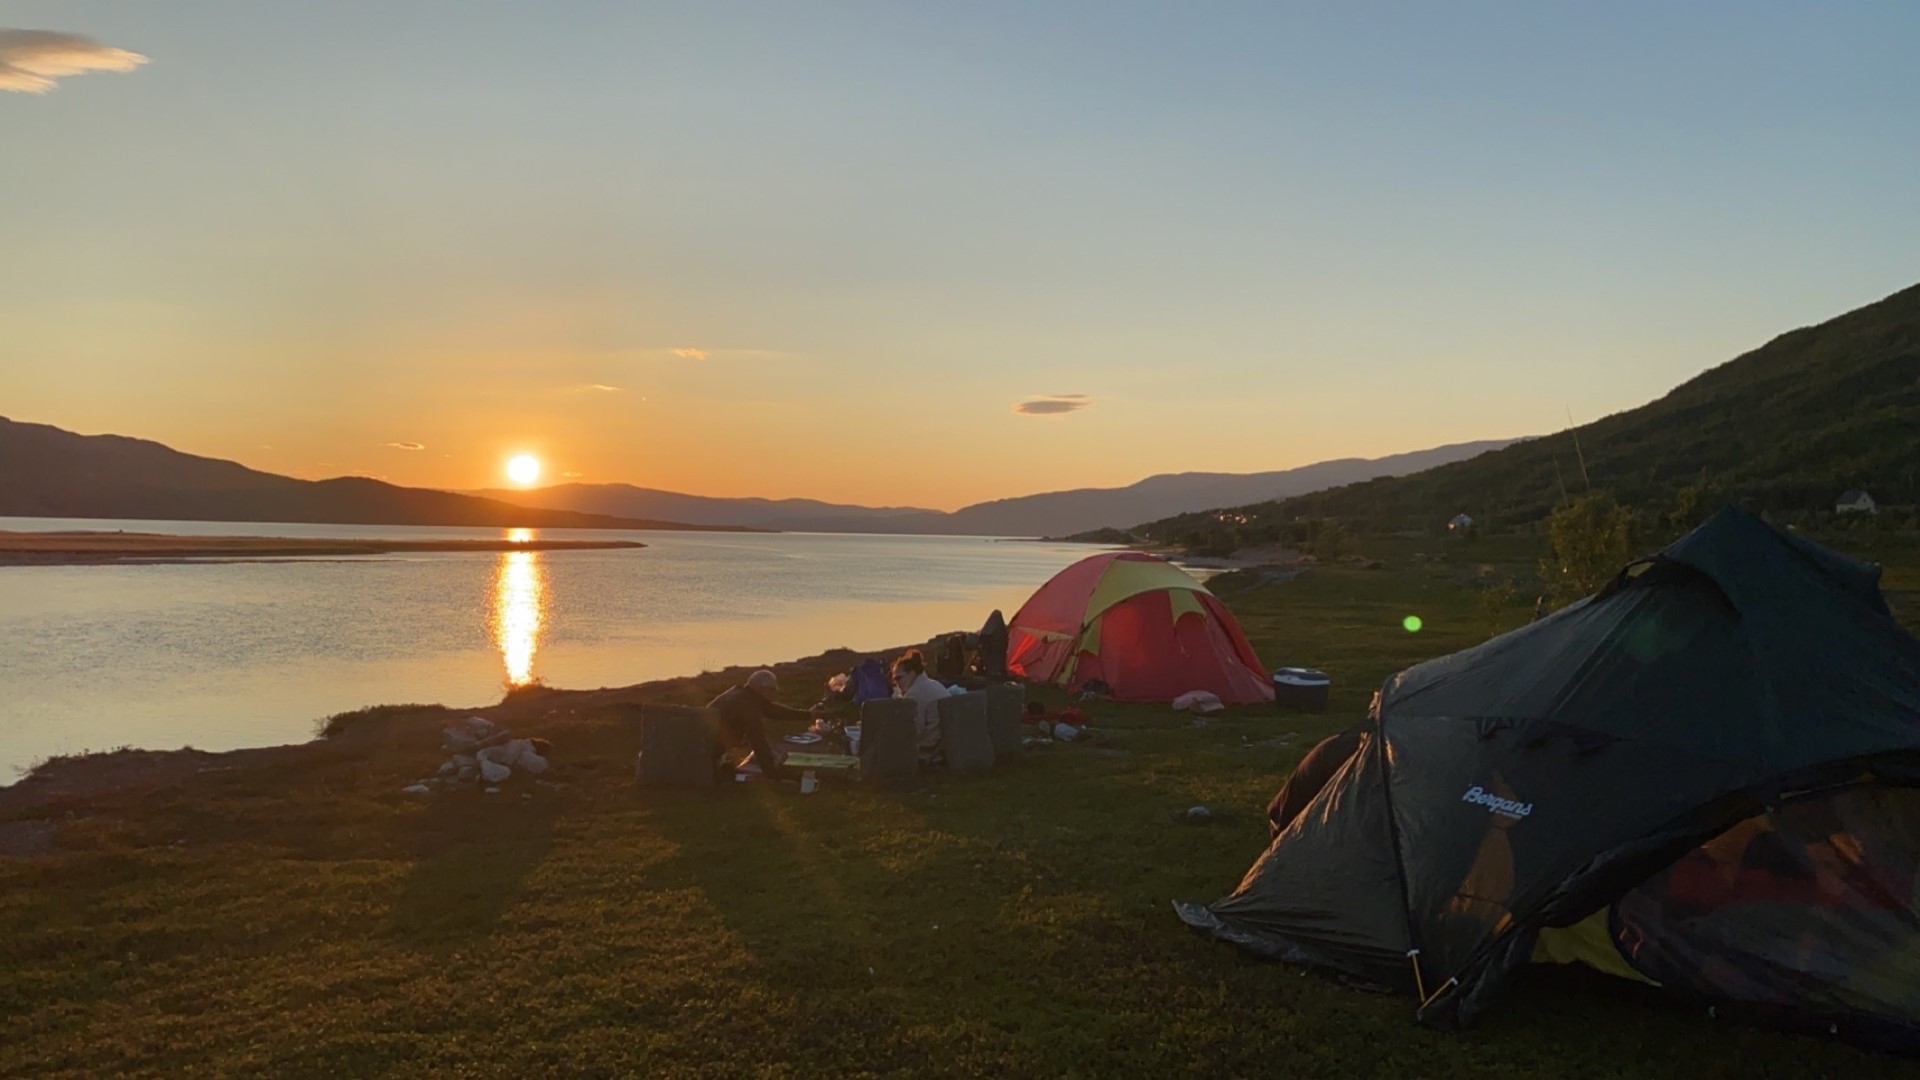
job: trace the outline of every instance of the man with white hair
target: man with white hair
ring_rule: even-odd
[[[741,749],[751,749],[751,758],[769,778],[783,775],[783,754],[773,750],[762,723],[770,719],[806,723],[816,714],[778,704],[772,699],[778,691],[778,678],[772,671],[763,669],[753,672],[743,684],[732,687],[713,700],[708,706],[718,714],[720,746],[716,766],[724,771],[732,772],[731,756]]]

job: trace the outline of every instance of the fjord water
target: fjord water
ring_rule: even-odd
[[[1091,552],[1082,546],[972,538],[560,530],[543,534],[555,538],[641,540],[643,550],[418,554],[249,561],[0,567],[0,784],[47,755],[120,747],[223,749],[307,740],[320,717],[372,704],[422,701],[469,707],[496,702],[507,686],[535,679],[563,688],[618,686],[742,664],[772,663],[843,646],[871,650],[921,640],[948,629],[975,629],[995,606],[1009,614],[1056,570]],[[501,537],[507,530],[0,518],[0,530],[80,529],[203,535],[413,538]]]

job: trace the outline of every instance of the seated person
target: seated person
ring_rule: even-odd
[[[914,700],[918,704],[915,720],[919,757],[924,762],[935,760],[939,754],[941,731],[938,703],[948,695],[948,689],[926,674],[924,660],[919,650],[911,650],[895,661],[892,670],[896,697]]]
[[[807,723],[817,714],[781,705],[771,699],[778,691],[777,676],[771,671],[763,669],[753,672],[744,684],[732,687],[715,698],[708,706],[717,713],[719,722],[717,768],[731,773],[728,757],[742,748],[751,750],[751,758],[766,777],[777,778],[784,775],[784,753],[773,749],[764,730],[763,721],[778,720]]]
[[[1368,722],[1363,722],[1345,731],[1322,740],[1303,757],[1288,780],[1275,795],[1268,808],[1271,836],[1276,837],[1306,808],[1347,761],[1358,750],[1362,736],[1370,726]]]

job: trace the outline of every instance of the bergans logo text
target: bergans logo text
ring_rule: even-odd
[[[1533,811],[1533,804],[1500,797],[1487,792],[1481,787],[1476,785],[1467,790],[1461,801],[1467,803],[1486,807],[1491,813],[1516,820],[1527,817]]]

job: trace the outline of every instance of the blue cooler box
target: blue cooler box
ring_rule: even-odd
[[[1325,672],[1315,669],[1289,667],[1276,669],[1272,675],[1276,706],[1287,710],[1320,713],[1326,710],[1331,680]]]

